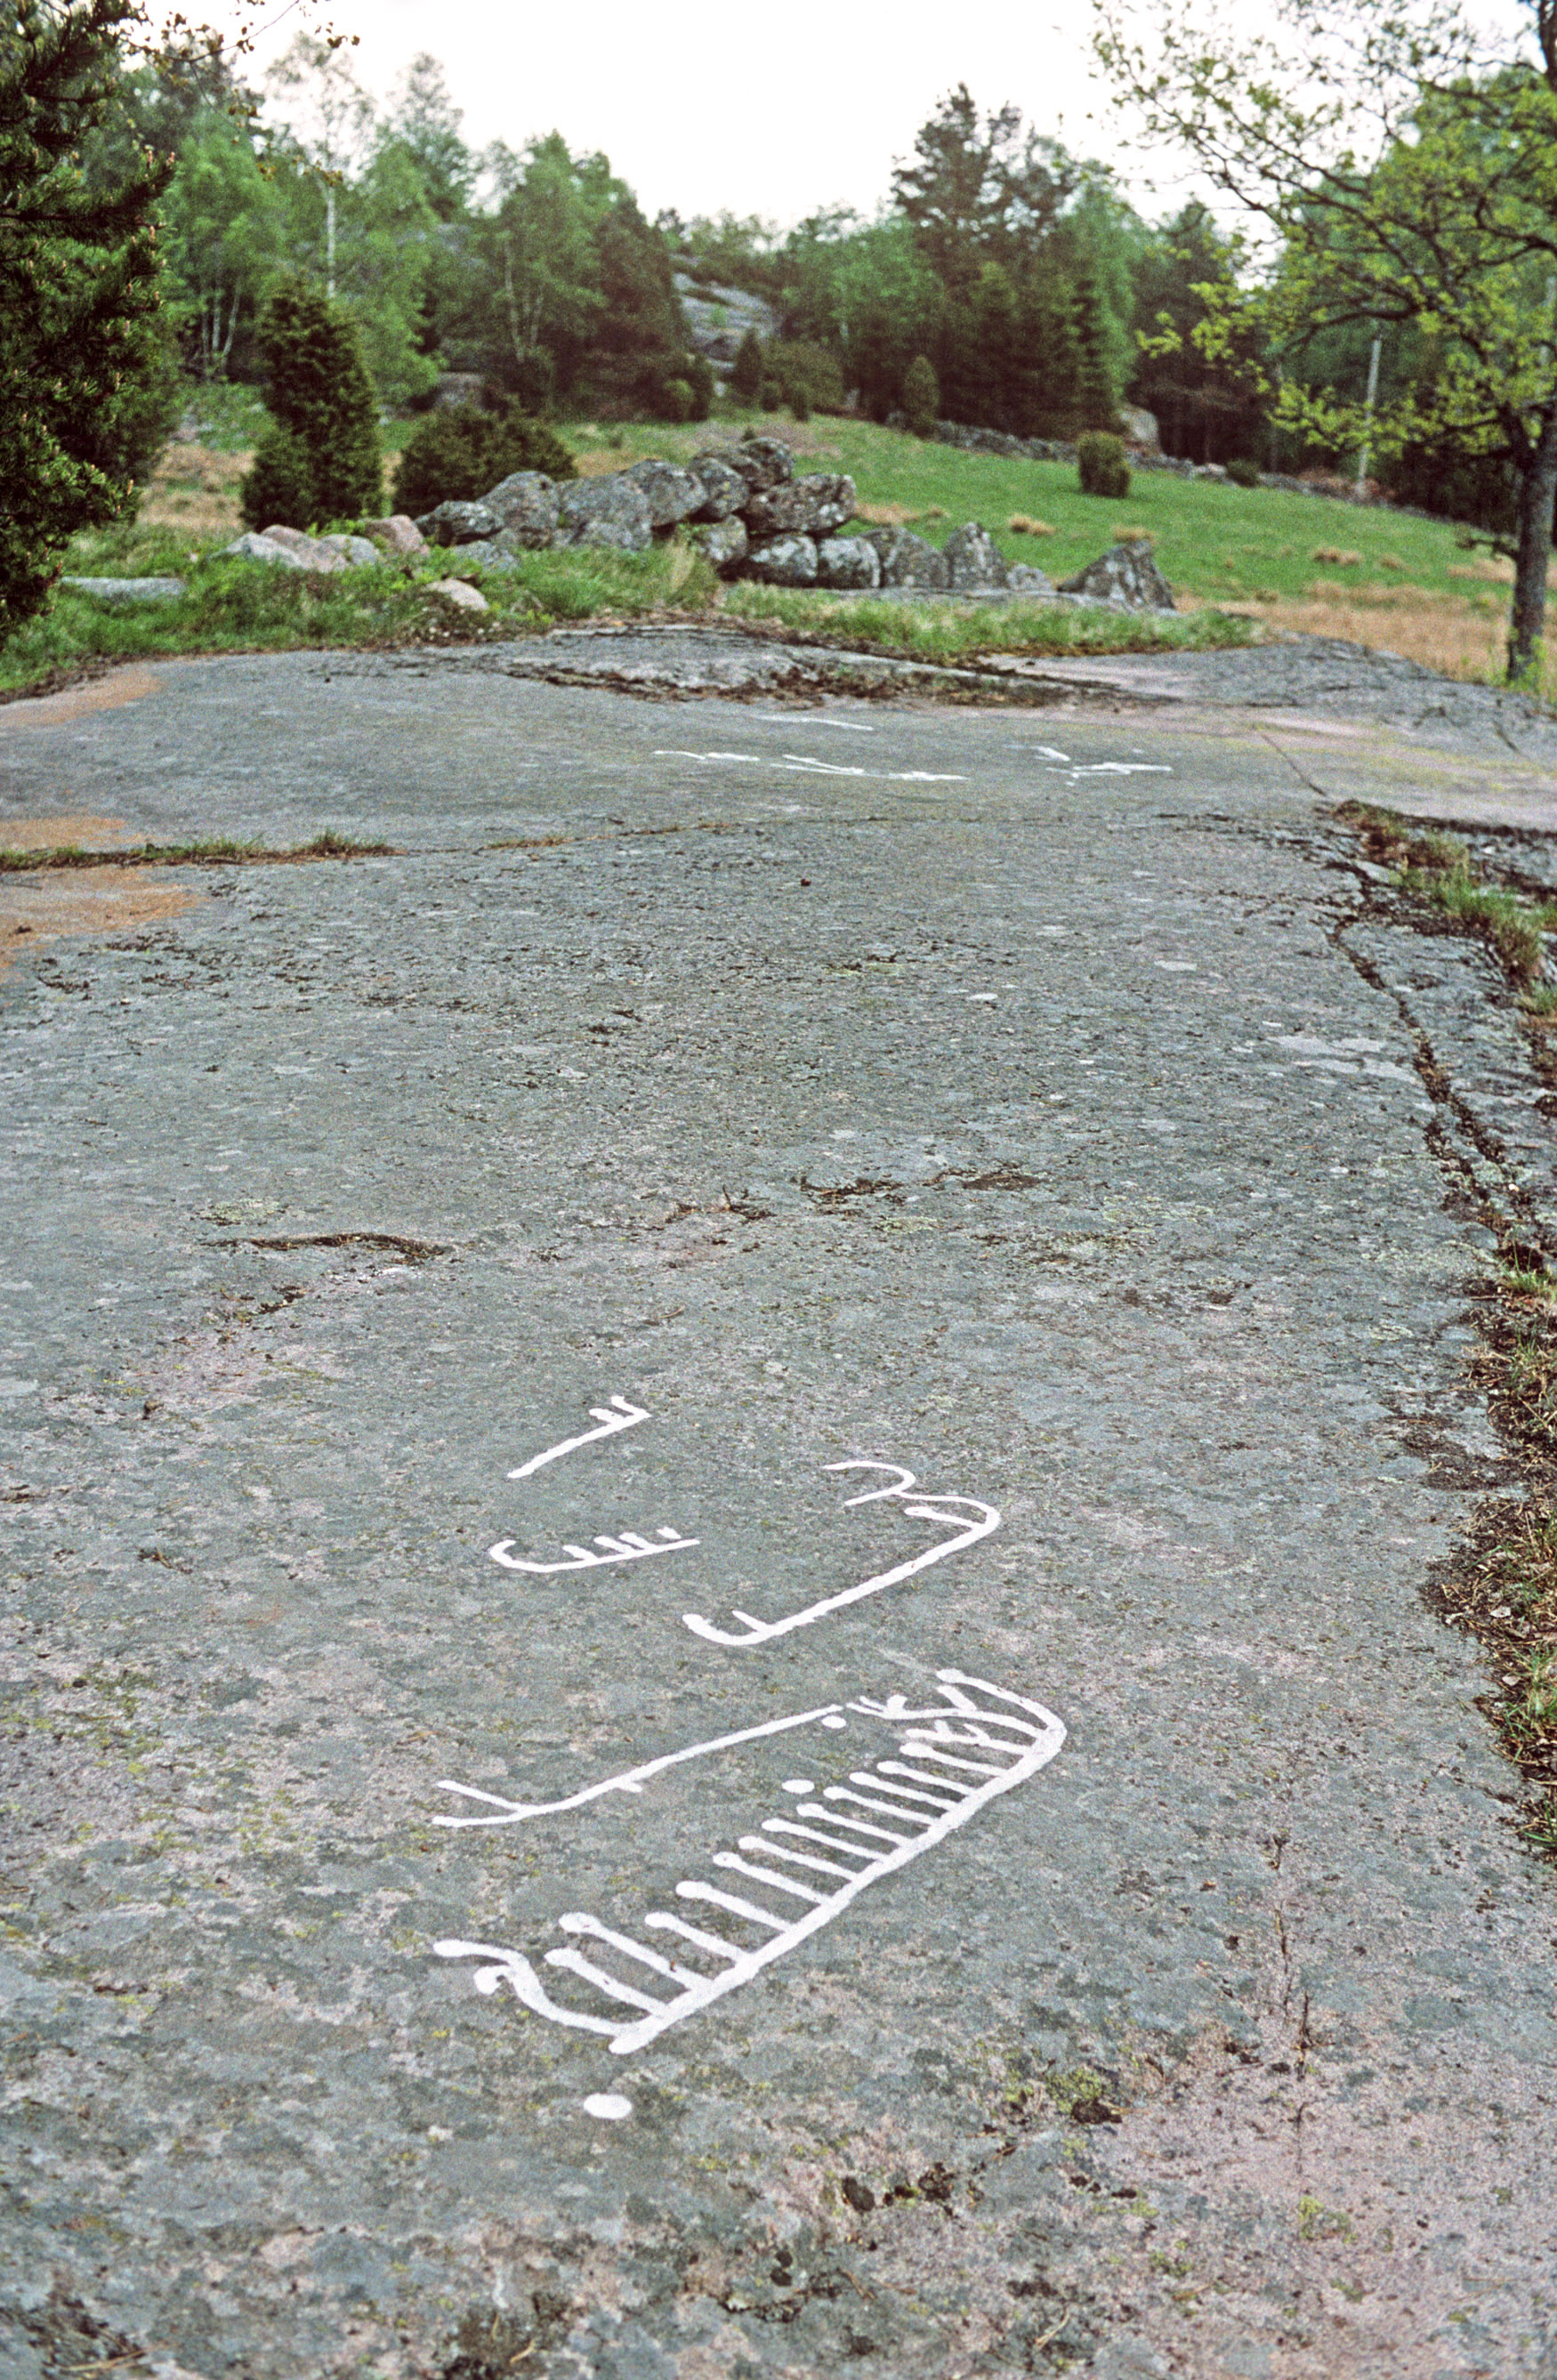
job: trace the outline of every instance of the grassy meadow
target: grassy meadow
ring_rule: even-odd
[[[1082,496],[1072,467],[970,455],[852,419],[757,415],[754,426],[791,443],[802,468],[849,471],[865,525],[908,524],[937,544],[965,519],[982,520],[1009,559],[1031,562],[1062,579],[1124,535],[1149,535],[1178,599],[1179,618],[1166,621],[1035,604],[892,603],[859,596],[722,584],[680,540],[639,557],[602,552],[526,555],[513,574],[488,573],[449,552],[414,575],[385,567],[326,579],[223,562],[218,551],[238,529],[237,490],[261,412],[249,391],[221,391],[199,442],[176,442],[166,451],[135,520],[76,538],[66,566],[79,575],[180,575],[189,589],[179,603],[114,610],[68,589],[0,651],[0,694],[40,688],[118,659],[182,652],[468,641],[543,631],[554,622],[665,613],[722,614],[931,661],[954,662],[991,650],[1061,655],[1249,642],[1269,628],[1351,638],[1461,678],[1497,678],[1507,612],[1509,566],[1458,545],[1453,526],[1312,498],[1139,471],[1122,503]],[[565,431],[585,474],[607,472],[650,453],[684,460],[700,446],[739,436],[743,417],[698,425],[573,425]],[[478,578],[493,609],[486,615],[460,614],[429,592],[431,580],[449,571]],[[386,428],[385,504],[405,423]],[[1557,657],[1547,689],[1557,698]]]

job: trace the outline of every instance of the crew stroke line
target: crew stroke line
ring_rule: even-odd
[[[612,1395],[606,1408],[590,1408],[590,1417],[602,1427],[556,1444],[535,1455],[505,1475],[513,1480],[525,1478],[554,1461],[584,1446],[608,1438],[651,1417],[644,1409],[638,1408],[623,1396]]]

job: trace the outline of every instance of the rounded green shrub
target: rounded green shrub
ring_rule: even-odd
[[[933,368],[924,355],[917,355],[905,374],[902,392],[903,409],[911,433],[922,439],[932,437],[940,413],[940,388]]]
[[[478,499],[513,472],[534,469],[558,480],[578,476],[571,454],[549,425],[512,403],[495,410],[469,404],[433,410],[417,422],[402,452],[395,474],[394,499],[396,510],[416,516],[432,509],[441,502]]]
[[[1226,478],[1235,484],[1245,489],[1257,487],[1261,480],[1258,465],[1251,458],[1239,456],[1229,461],[1225,467]]]
[[[320,516],[315,505],[310,455],[301,439],[273,419],[266,424],[256,444],[253,465],[239,487],[241,515],[246,528],[262,529],[274,523],[301,530],[311,527]]]
[[[1079,492],[1117,501],[1128,495],[1132,480],[1122,439],[1113,433],[1103,431],[1087,431],[1077,441]]]
[[[310,518],[317,522],[374,516],[382,510],[383,482],[377,401],[355,323],[343,309],[298,278],[286,278],[272,291],[261,322],[260,342],[267,374],[266,401],[272,418],[306,450],[311,502]]]
[[[685,378],[674,377],[664,382],[662,389],[659,409],[661,419],[672,423],[686,423],[694,418],[694,393],[691,385]]]
[[[784,401],[783,390],[776,379],[764,379],[760,388],[760,404],[762,410],[768,414],[780,410]]]

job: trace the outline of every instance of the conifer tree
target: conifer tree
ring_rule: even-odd
[[[909,367],[903,384],[903,408],[910,431],[918,438],[932,436],[939,416],[940,390],[933,368],[923,355],[918,355]]]
[[[1100,290],[1092,267],[1084,264],[1077,273],[1075,287],[1074,316],[1077,358],[1075,405],[1079,425],[1084,431],[1112,431],[1117,428],[1117,394],[1107,349],[1106,330]]]
[[[0,453],[6,495],[0,516],[0,640],[44,604],[70,535],[116,517],[132,501],[146,386],[159,369],[158,273],[152,216],[172,166],[143,152],[129,170],[99,188],[83,164],[83,149],[109,113],[115,91],[119,30],[136,13],[132,0],[91,0],[58,15],[33,0],[11,0],[0,25]]]
[[[244,515],[253,527],[266,525],[256,516],[277,500],[274,492],[286,486],[292,509],[301,508],[307,488],[307,518],[287,524],[301,527],[382,511],[383,481],[376,399],[355,324],[343,309],[298,279],[281,283],[269,298],[260,334],[268,376],[267,401],[272,419],[257,448],[254,470],[244,485]]]
[[[731,373],[729,386],[731,395],[738,402],[748,404],[755,402],[760,395],[764,375],[764,360],[761,343],[755,330],[748,328],[740,341]]]

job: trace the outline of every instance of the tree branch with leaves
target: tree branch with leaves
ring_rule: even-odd
[[[1501,49],[1490,46],[1457,0],[1276,0],[1271,31],[1243,34],[1206,0],[1166,0],[1147,14],[1126,0],[1096,0],[1096,52],[1123,96],[1134,103],[1150,138],[1187,149],[1213,185],[1264,230],[1263,270],[1254,291],[1215,298],[1199,340],[1208,355],[1257,320],[1271,352],[1285,363],[1277,419],[1337,443],[1362,436],[1361,410],[1302,377],[1303,350],[1320,332],[1351,324],[1410,328],[1433,368],[1404,382],[1371,424],[1381,452],[1446,436],[1506,455],[1519,488],[1507,667],[1512,680],[1539,678],[1557,481],[1557,367],[1552,314],[1557,285],[1557,0],[1533,0],[1527,28]]]

